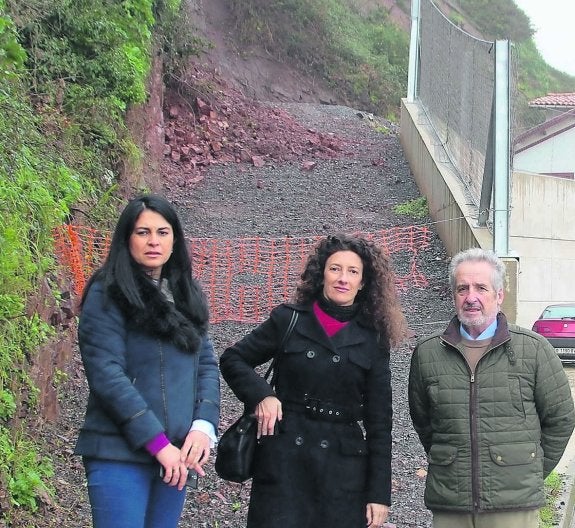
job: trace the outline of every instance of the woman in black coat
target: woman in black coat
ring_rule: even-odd
[[[79,346],[90,390],[85,419],[74,452],[82,456],[86,472],[94,528],[177,528],[185,497],[185,485],[190,472],[204,474],[202,467],[208,459],[219,421],[219,375],[216,358],[208,332],[208,312],[206,300],[197,282],[192,279],[190,259],[182,227],[174,210],[166,200],[156,196],[143,196],[129,202],[119,218],[106,261],[90,280],[84,292],[79,327]]]
[[[254,472],[247,523],[248,528],[261,528],[273,525],[279,528],[358,528],[382,526],[386,520],[391,499],[391,443],[392,409],[389,358],[390,346],[399,343],[405,335],[405,320],[399,306],[393,272],[389,260],[378,247],[363,238],[341,235],[322,239],[308,260],[296,292],[294,304],[283,304],[274,309],[267,320],[236,344],[225,350],[220,361],[222,375],[238,398],[249,408],[254,409],[257,417],[259,442],[254,461]],[[254,368],[278,354],[274,388],[255,372]],[[298,314],[297,322],[282,351],[278,350],[294,309]]]

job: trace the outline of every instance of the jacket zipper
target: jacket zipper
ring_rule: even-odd
[[[477,408],[478,403],[476,383],[476,376],[464,355],[457,347],[447,342],[445,342],[454,348],[462,357],[467,367],[470,374],[469,408],[470,422],[471,467],[472,493],[473,510],[478,512],[480,504],[480,496],[479,492],[480,486],[479,463],[478,435],[477,430],[478,411]],[[483,357],[488,354],[486,353]]]
[[[478,415],[477,406],[478,402],[477,393],[477,387],[475,377],[475,373],[471,371],[470,382],[470,434],[472,466],[471,470],[472,484],[472,493],[473,507],[474,511],[479,510],[479,504],[480,500],[479,491],[480,486],[479,465],[479,453],[478,444],[477,423]]]
[[[440,338],[444,345],[448,345],[454,348],[461,355],[467,366],[470,373],[470,431],[471,457],[472,498],[474,511],[479,511],[480,507],[480,481],[479,466],[480,468],[478,441],[478,402],[476,382],[476,374],[472,370],[463,353],[456,346],[444,338]],[[493,351],[506,343],[510,339],[508,338],[503,341],[489,347],[476,366],[475,372],[482,361]]]
[[[167,435],[169,430],[168,415],[167,402],[166,391],[165,374],[164,353],[162,344],[161,340],[158,340],[160,355],[160,381],[164,415],[166,433]]]

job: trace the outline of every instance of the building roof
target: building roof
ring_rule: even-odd
[[[560,134],[575,128],[575,107],[558,115],[530,129],[516,137],[514,141],[514,152],[516,154],[555,137]],[[572,94],[575,98],[575,94]]]
[[[529,104],[530,107],[558,108],[556,107],[565,108],[575,108],[575,93],[548,93],[547,95],[534,99]]]

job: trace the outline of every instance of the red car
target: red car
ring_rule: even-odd
[[[550,343],[552,344],[561,360],[566,363],[575,363],[575,302],[568,304],[556,304],[547,306],[534,324],[532,330],[547,338]]]

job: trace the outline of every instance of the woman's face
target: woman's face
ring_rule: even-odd
[[[129,249],[132,257],[152,278],[159,279],[161,275],[162,266],[167,262],[171,255],[174,242],[173,228],[164,217],[158,213],[147,209],[141,213],[136,222],[129,240]]]
[[[337,305],[346,306],[353,304],[356,296],[363,284],[363,263],[360,257],[353,251],[346,250],[334,253],[327,259],[324,270],[324,282],[323,293],[326,298]]]

